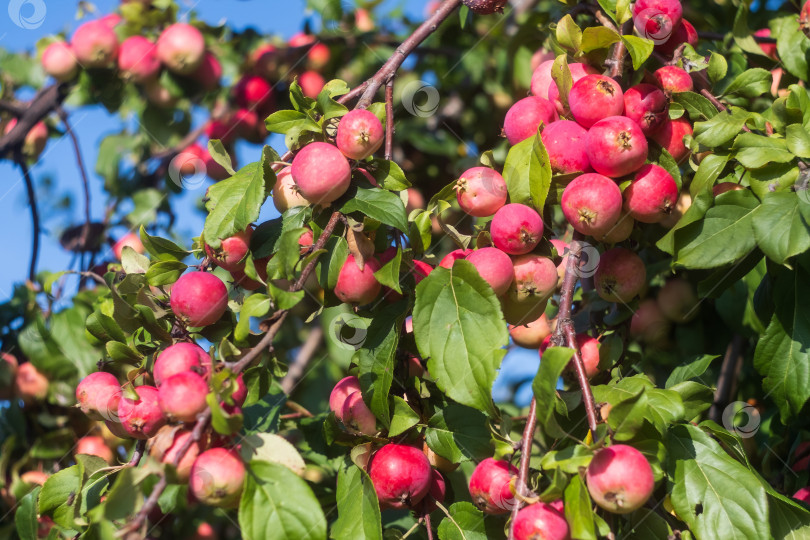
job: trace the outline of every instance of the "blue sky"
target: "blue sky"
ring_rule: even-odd
[[[43,229],[38,268],[56,271],[67,268],[71,257],[58,243],[58,234],[68,223],[81,223],[83,212],[80,178],[69,138],[50,139],[43,155],[32,169],[38,190]],[[26,279],[31,249],[32,233],[30,216],[20,171],[8,161],[0,161],[0,228],[5,256],[4,264],[0,266],[0,303],[10,297],[13,285]],[[211,23],[225,22],[239,31],[250,26],[263,33],[289,37],[300,31],[307,17],[305,0],[180,0],[181,14],[193,8],[201,19]],[[99,221],[104,213],[105,196],[101,189],[102,180],[93,174],[98,144],[105,135],[120,130],[118,117],[109,115],[100,106],[69,110],[91,178],[92,217]],[[0,10],[0,48],[13,51],[32,50],[37,40],[47,35],[64,31],[69,35],[81,23],[75,19],[77,2],[73,0],[44,0],[45,16],[37,29],[23,29],[11,23],[5,9]],[[201,186],[195,190],[187,190],[173,200],[177,218],[176,232],[188,239],[199,234],[204,217],[196,208],[205,188]],[[404,6],[408,14],[422,15],[427,0],[387,0],[382,7]],[[237,161],[243,164],[257,159],[261,147],[245,143],[237,146]],[[64,194],[72,194],[74,201],[71,219],[65,219],[65,214],[49,211]],[[111,0],[96,0],[95,4],[101,14],[112,12],[119,2]],[[273,217],[275,212],[269,200],[263,210],[263,217]],[[272,138],[268,141],[278,150],[283,150],[283,140]],[[53,184],[46,188],[43,179],[51,178]],[[43,0],[14,0],[18,3],[34,2]],[[354,0],[343,0],[344,5],[351,7]],[[197,124],[205,119],[196,118]]]

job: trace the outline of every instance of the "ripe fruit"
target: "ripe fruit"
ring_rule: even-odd
[[[202,34],[197,28],[185,23],[175,23],[164,29],[157,41],[157,55],[161,62],[171,71],[183,75],[193,74],[202,62],[205,51],[205,42]]]
[[[574,229],[585,235],[600,236],[604,234],[614,226],[618,219],[622,208],[622,194],[617,184],[607,177],[594,173],[588,173],[579,176],[569,183],[564,190],[561,199],[561,205],[564,216]]]
[[[272,191],[273,203],[277,210],[282,213],[290,208],[302,206],[308,206],[310,203],[300,192],[291,175],[291,167],[286,167],[277,174],[277,179]]]
[[[154,43],[148,39],[139,35],[135,35],[128,38],[121,43],[120,50],[118,56],[118,67],[124,80],[141,83],[147,80],[155,78],[160,73],[161,63],[157,56],[157,49]]]
[[[514,278],[514,272],[512,262],[509,256],[501,250],[491,247],[484,247],[476,250],[466,256],[466,260],[473,264],[481,277],[490,285],[497,296],[504,294],[508,289]]]
[[[93,420],[118,420],[118,411],[122,390],[117,378],[112,374],[104,372],[95,372],[86,376],[78,385],[76,389],[76,400],[83,413]]]
[[[369,303],[375,299],[381,290],[381,285],[374,276],[374,272],[380,269],[380,263],[374,258],[366,260],[363,269],[359,268],[354,255],[350,254],[347,258],[339,273],[334,293],[342,302],[363,305]]]
[[[690,151],[683,141],[685,135],[691,135],[693,132],[691,124],[684,118],[673,119],[666,118],[659,129],[652,134],[652,139],[670,153],[675,160],[679,163],[683,161],[689,155]]]
[[[576,343],[585,371],[587,377],[591,378],[599,373],[599,364],[600,360],[599,351],[599,343],[598,339],[594,338],[587,334],[576,334]],[[573,371],[574,369],[573,360],[571,360],[567,366],[567,369]]]
[[[171,421],[193,422],[199,414],[207,408],[206,397],[209,391],[208,385],[203,377],[193,371],[186,371],[171,376],[163,380],[158,390],[159,406],[164,415]]]
[[[691,206],[692,200],[691,196],[687,189],[679,193],[679,198],[673,211],[660,222],[662,226],[669,228],[674,227],[689,208]]]
[[[121,260],[124,247],[129,247],[141,254],[145,252],[145,247],[137,234],[130,232],[120,238],[113,246],[113,252],[115,256],[119,261]]]
[[[71,46],[76,59],[84,68],[103,68],[112,66],[118,54],[119,42],[115,32],[106,24],[98,19],[81,24],[74,33],[71,40]]]
[[[518,101],[507,111],[504,121],[504,133],[510,145],[514,145],[535,135],[539,129],[557,120],[557,113],[553,104],[543,98],[535,96],[529,96]]]
[[[668,20],[670,28],[675,28],[681,21],[683,8],[679,0],[637,0],[633,7],[633,11],[634,19],[640,18],[646,16],[647,18],[658,17]],[[642,36],[652,39],[652,36]]]
[[[215,55],[206,51],[200,64],[196,70],[190,76],[200,84],[203,90],[207,92],[215,90],[219,86],[219,82],[222,75],[222,68],[221,64]]]
[[[479,217],[487,217],[492,215],[506,203],[507,197],[507,190],[505,181],[501,175],[493,169],[486,167],[475,167],[463,172],[455,186],[458,203],[463,211],[472,216]]]
[[[369,469],[369,474],[382,508],[389,508],[402,509],[411,507],[420,501],[429,491],[432,475],[432,469],[426,456],[418,449],[411,446],[389,443],[378,450],[372,458]]]
[[[205,249],[206,254],[219,266],[228,271],[241,270],[244,268],[244,260],[249,250],[250,241],[253,231],[253,227],[249,227],[244,231],[240,232],[228,238],[222,240],[219,248],[215,249],[206,244]]]
[[[178,98],[172,95],[169,89],[160,84],[159,80],[155,79],[146,82],[143,87],[147,100],[152,104],[164,108],[172,108],[177,104]]]
[[[810,36],[810,2],[805,2],[800,12],[799,19],[799,24],[800,28],[806,36]]]
[[[368,110],[356,109],[349,112],[342,117],[339,122],[335,141],[338,149],[348,158],[356,160],[362,160],[370,156],[380,148],[384,139],[383,127],[378,117]]]
[[[327,143],[315,142],[309,144],[300,150],[293,159],[291,170],[292,177],[303,197],[314,204],[328,204],[343,195],[349,187],[351,179],[351,169],[348,161],[337,147]]]
[[[587,153],[591,166],[598,172],[613,179],[637,171],[646,161],[648,149],[647,141],[638,124],[626,117],[620,116],[613,116],[601,120],[592,126],[588,132],[587,143]]]
[[[163,463],[169,464],[173,463],[180,449],[185,445],[187,440],[192,437],[192,430],[184,428],[173,432],[170,440],[166,441],[161,441],[162,434],[157,437],[154,444],[150,447],[150,455]],[[201,441],[192,441],[185,454],[180,460],[176,468],[176,474],[179,481],[184,482],[188,481],[193,464],[198,456],[205,446]]]
[[[604,448],[595,454],[586,472],[586,481],[589,492],[595,503],[604,509],[617,514],[623,514],[631,512],[641,507],[651,496],[654,486],[654,481],[652,469],[644,455],[633,447],[619,444]]]
[[[37,159],[46,146],[48,137],[48,129],[44,122],[40,121],[35,124],[25,136],[22,149],[23,155],[31,159]],[[6,125],[4,132],[7,135],[17,124],[17,118],[12,118]]]
[[[543,222],[539,214],[532,208],[522,204],[512,203],[501,207],[494,215],[491,222],[491,234],[494,246],[508,254],[515,255],[528,253],[537,246],[543,233]]]
[[[109,464],[112,464],[114,460],[114,456],[113,452],[106,444],[103,438],[99,436],[86,436],[79,439],[76,444],[75,450],[75,454],[81,454],[97,456],[105,461]]]
[[[518,474],[518,470],[506,461],[486,458],[477,465],[470,478],[469,489],[472,500],[476,507],[488,514],[503,514],[509,512],[515,503],[510,487],[511,477]]]
[[[20,479],[23,483],[30,484],[40,485],[41,486],[45,484],[49,477],[47,473],[40,471],[26,471],[20,475]]]
[[[342,417],[342,421],[349,431],[360,434],[373,435],[378,431],[376,427],[376,418],[363,400],[361,392],[353,392],[346,399],[343,406]]]
[[[417,513],[429,513],[433,511],[437,508],[436,502],[440,503],[444,501],[446,493],[446,485],[445,480],[441,473],[435,469],[431,469],[431,479],[428,493],[417,506]]]
[[[663,122],[667,118],[668,104],[666,97],[660,89],[650,84],[639,84],[628,89],[624,94],[625,115],[638,124],[644,134],[648,136],[656,130]]]
[[[228,293],[224,283],[217,277],[210,273],[199,271],[194,271],[182,275],[172,287],[170,295],[170,304],[174,314],[188,325],[194,327],[208,326],[218,321],[227,309]]]
[[[470,254],[474,251],[470,249],[456,249],[447,254],[440,262],[439,267],[451,269],[456,259],[464,259]]]
[[[698,309],[700,302],[691,284],[683,278],[672,278],[666,282],[664,286],[659,290],[657,297],[657,304],[664,316],[670,320],[677,323],[685,323],[694,319],[698,314]]]
[[[23,402],[27,404],[42,400],[46,398],[48,393],[49,383],[48,379],[31,363],[27,362],[19,366],[15,375],[15,390],[16,394]]]
[[[163,415],[158,402],[158,389],[151,386],[140,386],[133,389],[138,396],[137,400],[122,395],[119,403],[118,412],[119,419],[125,431],[132,437],[138,439],[148,439],[154,436],[162,426],[166,424],[166,419]]]
[[[693,82],[689,74],[684,70],[676,66],[664,66],[655,71],[653,75],[658,84],[667,95],[678,92],[692,91],[693,87]]]
[[[503,13],[503,8],[506,4],[508,0],[462,0],[462,3],[471,9],[475,13],[485,15],[496,13]]]
[[[531,82],[531,93],[536,96],[547,98],[548,96],[549,88],[554,82],[551,73],[554,61],[555,60],[551,59],[543,62],[535,68],[532,75]]]
[[[641,167],[630,184],[623,193],[624,203],[624,210],[636,220],[643,223],[655,223],[659,222],[670,213],[676,204],[679,196],[678,186],[670,174],[663,168],[654,164],[648,164]]]
[[[63,82],[69,81],[75,77],[78,71],[78,64],[74,53],[71,46],[67,43],[62,41],[58,41],[50,44],[42,53],[41,62],[44,71],[58,81]]]
[[[694,46],[698,43],[698,35],[694,26],[685,19],[681,19],[680,23],[674,26],[671,37],[664,43],[656,44],[655,50],[666,55],[672,55],[679,46],[684,43]]]
[[[234,87],[233,92],[234,97],[239,107],[257,111],[264,116],[270,113],[275,103],[272,85],[263,78],[255,75],[244,75]]]
[[[189,486],[191,494],[199,501],[210,506],[225,508],[231,508],[237,506],[241,496],[246,473],[243,462],[236,451],[223,448],[212,448],[200,454],[194,462],[191,471]]]
[[[661,347],[666,344],[671,325],[671,322],[667,319],[654,299],[647,299],[642,301],[633,315],[631,319],[630,330],[630,335],[639,339],[643,342],[655,347]]]
[[[344,405],[350,395],[360,391],[359,379],[355,376],[347,376],[339,381],[335,386],[330,394],[329,403],[330,410],[334,413],[338,420],[343,420],[343,415]]]
[[[807,504],[810,504],[810,487],[803,487],[796,492],[792,497],[797,500],[801,501]]]
[[[539,348],[545,338],[552,334],[552,327],[545,314],[543,314],[536,320],[526,323],[518,325],[509,325],[509,332],[511,337],[515,344],[521,347],[532,349]]]
[[[190,343],[185,340],[167,347],[157,356],[152,373],[156,386],[160,386],[164,381],[173,375],[187,371],[192,371],[207,377],[211,370],[211,358],[205,350],[195,343]]]
[[[624,111],[624,101],[622,89],[617,82],[606,76],[593,74],[583,77],[573,85],[568,97],[570,111],[578,123],[585,128],[589,128],[598,121],[611,116],[620,116]]]
[[[567,174],[590,171],[591,169],[586,150],[587,130],[575,122],[567,120],[560,120],[547,125],[540,136],[549,156],[552,171],[557,174]]]
[[[600,73],[599,71],[589,65],[580,63],[572,63],[568,65],[572,78],[572,83],[574,84],[587,75]],[[549,85],[548,92],[548,100],[555,105],[557,112],[561,115],[565,114],[566,110],[561,101],[560,98],[559,90],[555,82],[553,82]]]
[[[232,119],[233,123],[233,129],[238,137],[240,137],[252,143],[257,144],[263,142],[267,135],[267,132],[263,121],[260,120],[258,115],[255,111],[243,108],[237,110],[233,115]]]
[[[610,244],[614,244],[622,242],[630,237],[634,228],[635,220],[626,213],[622,212],[616,223],[608,231],[601,235],[597,235],[596,238],[601,241]]]
[[[556,287],[558,278],[556,265],[550,258],[532,254],[519,255],[513,259],[514,269],[514,280],[510,286],[504,304],[503,312],[508,323],[517,324],[535,320],[544,312],[547,301],[553,293]]]
[[[316,71],[309,70],[302,73],[297,79],[298,83],[301,87],[302,92],[305,97],[316,99],[323,88],[326,82],[322,76]]]
[[[636,253],[628,249],[622,248],[614,248],[604,252],[601,256],[594,277],[595,287],[600,297],[606,301],[627,303],[642,291],[646,282],[646,269],[644,263]]]
[[[538,502],[527,506],[521,509],[515,518],[514,535],[516,540],[570,540],[570,533],[568,523],[562,513],[549,504]]]

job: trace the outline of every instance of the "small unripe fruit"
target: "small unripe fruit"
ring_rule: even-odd
[[[456,183],[456,194],[459,205],[465,213],[475,217],[487,217],[492,215],[506,203],[508,193],[505,181],[501,175],[493,169],[486,167],[474,167],[464,172]]]
[[[466,256],[466,260],[473,264],[481,277],[490,285],[497,296],[504,294],[509,288],[514,278],[514,272],[512,262],[509,256],[501,250],[491,247],[485,247],[474,251]]]
[[[362,271],[358,266],[354,255],[350,254],[340,271],[334,291],[336,296],[343,302],[361,305],[368,304],[377,297],[381,289],[381,285],[374,276],[374,272],[380,269],[380,263],[374,258],[366,260]]]
[[[676,66],[665,66],[655,71],[653,75],[657,83],[667,95],[679,92],[684,92],[693,90],[693,82],[689,74],[684,70]]]
[[[508,0],[462,0],[463,4],[471,9],[474,13],[484,15],[499,13],[503,13],[503,8],[506,4]]]
[[[630,301],[642,291],[646,283],[646,269],[644,263],[636,253],[624,248],[614,248],[604,252],[600,258],[594,277],[594,281],[597,292],[602,299],[611,302],[619,302],[626,303]]]
[[[316,99],[323,88],[326,82],[322,76],[316,71],[309,70],[302,73],[298,78],[298,82],[305,97]]]
[[[191,422],[195,420],[197,416],[207,408],[206,397],[209,390],[208,385],[203,377],[191,371],[186,371],[171,376],[164,380],[158,390],[159,406],[164,415],[171,421]]]
[[[667,319],[654,299],[644,299],[639,305],[631,319],[630,330],[630,335],[637,338],[641,341],[655,347],[661,347],[666,344],[671,326],[671,321]]]
[[[609,77],[594,74],[583,77],[573,85],[569,94],[569,108],[576,121],[585,128],[589,128],[598,121],[611,116],[618,116],[624,113],[624,99],[622,90],[619,84]]]
[[[180,450],[193,435],[192,429],[177,429],[173,434],[171,441],[164,445],[153,444],[150,449],[150,455],[163,463],[169,464],[173,462]],[[192,441],[187,451],[177,464],[176,471],[177,478],[181,482],[186,482],[190,477],[192,467],[196,459],[204,448],[202,441]],[[160,439],[162,435],[156,437],[156,441]]]
[[[564,216],[574,229],[585,235],[600,236],[604,234],[614,226],[620,215],[622,207],[622,194],[617,184],[607,177],[594,173],[587,173],[576,178],[567,185],[561,198],[561,205]]]
[[[679,163],[683,161],[689,155],[690,151],[684,142],[684,136],[693,134],[692,125],[685,118],[671,119],[666,118],[658,130],[653,133],[652,139],[670,153],[675,160]]]
[[[488,514],[505,514],[513,508],[515,500],[510,488],[510,481],[512,477],[518,474],[518,470],[506,461],[486,458],[477,465],[470,478],[469,489],[472,500],[476,507]]]
[[[219,266],[228,271],[243,270],[245,265],[244,260],[249,250],[250,242],[253,230],[251,225],[246,230],[238,233],[228,238],[222,240],[219,248],[215,249],[206,244],[205,251],[209,258]]]
[[[151,386],[140,386],[133,389],[139,398],[135,400],[123,395],[120,400],[118,411],[119,420],[130,437],[138,439],[148,439],[154,436],[162,426],[166,425],[166,420],[160,408],[158,401],[158,389]]]
[[[624,94],[625,115],[638,124],[644,134],[648,136],[661,126],[662,122],[667,118],[668,104],[665,94],[658,88],[649,84],[639,84],[628,89]]]
[[[303,196],[292,178],[291,171],[291,167],[286,167],[277,174],[277,179],[272,191],[273,203],[277,210],[282,213],[290,208],[302,206],[309,206],[310,202]]]
[[[672,278],[666,282],[664,286],[659,290],[656,301],[664,316],[670,320],[677,323],[685,323],[691,321],[698,315],[699,311],[700,300],[697,296],[691,284],[683,278]]]
[[[78,71],[78,63],[71,46],[67,42],[58,41],[50,44],[42,53],[41,61],[44,71],[58,81],[63,82],[69,81],[75,77]]]
[[[194,72],[190,76],[201,85],[202,89],[207,92],[215,90],[219,85],[220,79],[222,75],[222,68],[221,64],[215,55],[206,51],[200,64]]]
[[[698,34],[694,26],[685,19],[681,19],[680,23],[674,26],[671,37],[664,43],[655,45],[655,50],[665,55],[672,55],[679,46],[684,43],[694,46],[698,43]]]
[[[185,23],[175,23],[165,28],[157,40],[157,55],[161,62],[171,71],[183,75],[193,74],[202,62],[205,51],[205,43],[203,35],[197,28]]]
[[[550,258],[532,254],[527,254],[514,257],[514,281],[510,286],[504,304],[503,312],[508,324],[520,324],[537,319],[544,312],[547,301],[552,295],[556,287],[558,278],[556,265]]]
[[[656,223],[661,221],[672,211],[676,204],[679,196],[678,186],[670,174],[663,168],[654,164],[648,164],[641,167],[630,184],[623,193],[624,203],[624,210],[636,220],[643,223]]]
[[[119,261],[121,260],[124,247],[130,247],[138,253],[144,254],[145,250],[145,247],[137,234],[130,232],[120,238],[113,246],[113,252],[115,256]]]
[[[118,412],[119,404],[122,394],[122,389],[116,377],[110,373],[102,372],[95,372],[86,376],[78,385],[76,389],[76,399],[82,412],[90,418],[97,420],[111,420],[118,421]]]
[[[599,121],[589,129],[587,141],[587,154],[591,165],[597,172],[612,178],[620,177],[638,170],[647,159],[648,147],[647,141],[638,124],[626,117],[620,116],[612,116]]]
[[[104,460],[109,464],[112,464],[114,460],[114,456],[113,452],[106,444],[103,438],[99,436],[86,436],[78,439],[75,449],[75,454],[82,454],[96,456]]]
[[[382,508],[389,508],[402,509],[411,507],[423,499],[429,490],[432,476],[432,470],[427,458],[420,450],[411,446],[389,443],[378,450],[372,458],[369,469],[369,474]]]
[[[514,203],[503,206],[497,211],[491,221],[491,234],[494,246],[508,254],[515,255],[528,253],[536,247],[542,236],[544,227],[541,216],[532,208],[522,204]]]
[[[507,112],[504,121],[504,133],[510,145],[514,145],[537,134],[538,130],[557,120],[558,116],[555,107],[548,100],[535,96],[530,96],[517,101]]]
[[[572,63],[568,65],[572,78],[572,83],[574,84],[584,77],[591,74],[597,74],[600,72],[589,65],[580,63]],[[554,80],[548,87],[548,100],[555,105],[558,114],[562,115],[566,113],[566,110],[561,101],[559,90]]]
[[[370,111],[361,109],[355,109],[345,114],[339,122],[335,141],[338,149],[349,159],[362,160],[370,156],[380,148],[384,139],[383,127],[378,117]]]
[[[586,482],[591,497],[598,506],[613,513],[622,514],[629,513],[643,506],[650,497],[654,488],[654,479],[651,466],[643,454],[631,446],[623,445],[614,445],[599,450],[593,458],[586,472]]]
[[[350,431],[358,434],[373,435],[378,431],[376,427],[376,418],[363,400],[361,392],[354,392],[348,396],[344,403],[342,414],[342,420],[344,424]]]
[[[328,143],[315,142],[309,144],[300,150],[293,159],[291,170],[292,177],[302,196],[313,204],[328,204],[343,195],[349,187],[351,179],[351,168],[348,161],[338,148]]]
[[[142,83],[158,76],[161,67],[161,63],[157,56],[157,49],[155,44],[147,38],[137,35],[128,38],[121,43],[118,59],[118,67],[121,72],[122,77],[126,80],[138,83]]]
[[[79,64],[86,68],[103,68],[112,66],[118,56],[119,42],[114,30],[102,21],[96,20],[87,22],[79,26],[72,36],[71,45],[74,54]]]
[[[509,325],[509,332],[512,339],[516,345],[530,349],[539,348],[545,338],[552,334],[552,328],[545,313],[536,320],[524,324],[516,325]]]
[[[22,152],[24,156],[30,159],[37,159],[44,149],[47,143],[48,135],[48,129],[45,123],[41,121],[35,124],[24,137]],[[17,118],[12,118],[6,125],[4,132],[7,135],[17,124]]]
[[[15,390],[16,394],[23,402],[27,404],[42,400],[46,398],[48,393],[49,384],[48,380],[32,363],[28,362],[19,366],[15,375]]]
[[[238,505],[242,493],[246,472],[243,462],[236,451],[223,448],[212,448],[199,455],[192,466],[189,484],[189,490],[194,497],[201,502],[210,506],[225,508],[232,508]]]
[[[537,502],[521,509],[515,518],[514,535],[516,540],[570,540],[570,533],[568,524],[562,512],[550,505],[542,502]]]
[[[575,122],[567,120],[560,120],[547,125],[540,136],[549,157],[552,172],[558,174],[567,174],[590,171],[591,169],[586,150],[587,130]]]
[[[616,223],[606,232],[604,234],[595,236],[599,240],[608,244],[614,244],[622,242],[628,239],[631,235],[636,221],[626,213],[622,212]]]
[[[207,377],[211,370],[211,357],[197,344],[186,342],[180,342],[166,348],[156,357],[152,373],[156,386],[160,386],[163,381],[176,374],[189,371],[193,371]]]
[[[543,62],[534,69],[531,80],[531,93],[536,96],[547,98],[548,96],[549,88],[554,82],[551,73],[554,61],[555,60],[551,59]]]
[[[338,420],[343,421],[343,415],[344,405],[350,395],[361,390],[358,378],[355,376],[347,376],[339,381],[335,386],[330,394],[329,403],[330,410],[333,412]]]
[[[216,276],[207,272],[196,271],[183,274],[173,285],[170,296],[170,304],[175,316],[181,319],[188,325],[192,327],[199,327],[211,325],[219,320],[227,309],[228,293],[224,283]]]
[[[440,262],[439,266],[443,268],[451,268],[456,260],[460,259],[464,259],[470,254],[474,251],[470,249],[456,249],[447,254]]]

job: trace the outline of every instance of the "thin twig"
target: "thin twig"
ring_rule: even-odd
[[[394,78],[393,76],[386,82],[385,99],[386,122],[385,131],[385,146],[384,155],[385,159],[390,161],[392,159],[393,149],[394,121],[393,99],[394,91]]]
[[[428,539],[429,540],[433,540],[434,536],[433,535],[431,520],[430,514],[425,514],[424,518],[425,520],[425,525],[427,533]]]
[[[737,382],[742,365],[742,354],[741,354],[743,342],[742,338],[739,334],[735,334],[728,346],[721,368],[713,402],[708,417],[718,423],[722,420],[722,413],[726,406],[731,400],[736,390]]]
[[[0,156],[21,147],[26,136],[36,123],[42,120],[63,102],[68,92],[68,84],[59,84],[47,87],[38,92],[31,101],[27,102],[27,106],[21,115],[17,117],[17,124],[8,132],[0,137]]]
[[[290,367],[288,372],[282,380],[280,384],[282,390],[285,394],[289,395],[295,387],[304,374],[306,368],[313,357],[319,346],[323,337],[323,329],[319,326],[313,327],[299,351],[294,362]]]
[[[15,160],[22,172],[24,178],[31,215],[33,229],[32,248],[32,252],[30,260],[28,277],[29,281],[34,282],[36,275],[36,270],[39,251],[40,230],[41,228],[37,202],[36,195],[33,182],[25,159],[20,148],[15,148]]]
[[[521,453],[518,471],[518,477],[515,486],[517,493],[511,513],[511,517],[509,531],[509,540],[514,540],[514,529],[517,515],[522,505],[522,500],[520,496],[525,496],[527,492],[526,480],[528,475],[530,458],[536,425],[536,401],[533,396],[532,398],[526,424],[524,428],[521,444]]]
[[[139,440],[136,444],[133,454],[130,460],[126,465],[128,467],[133,467],[138,465],[144,453],[146,445],[147,440]]]

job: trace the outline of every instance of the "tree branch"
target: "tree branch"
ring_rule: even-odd
[[[742,365],[742,350],[743,342],[742,338],[739,334],[735,334],[728,346],[721,368],[715,393],[714,400],[708,415],[711,420],[721,423],[723,411],[732,398],[736,390],[737,382]]]
[[[532,397],[529,411],[521,442],[521,453],[518,471],[518,477],[515,486],[518,495],[522,496],[526,496],[528,491],[526,481],[528,474],[530,457],[536,426],[536,399]],[[508,540],[515,540],[514,529],[517,515],[522,505],[522,498],[515,496],[514,505],[511,512]]]
[[[385,99],[386,120],[385,133],[385,146],[384,155],[385,159],[390,161],[392,159],[393,147],[394,123],[393,98],[394,84],[394,78],[393,76],[386,82]]]
[[[68,85],[64,84],[59,84],[47,87],[40,91],[27,105],[22,115],[18,116],[16,126],[6,134],[0,137],[0,156],[21,147],[27,134],[35,124],[43,119],[62,103],[67,95]]]
[[[282,391],[289,396],[304,374],[306,368],[313,357],[319,346],[323,337],[323,329],[319,326],[313,327],[299,351],[294,362],[290,367],[288,372],[282,380],[280,384]]]
[[[41,228],[35,189],[27,164],[21,150],[21,146],[17,146],[14,151],[15,155],[14,160],[20,168],[24,178],[31,215],[33,229],[32,248],[32,252],[30,260],[28,277],[29,281],[34,282],[36,275],[36,270],[39,251],[39,239],[41,232]]]

